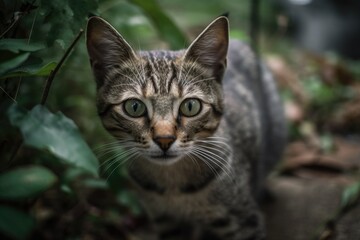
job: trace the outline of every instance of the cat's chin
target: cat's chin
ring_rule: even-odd
[[[177,162],[181,159],[181,156],[179,155],[170,155],[164,154],[162,155],[157,155],[149,156],[147,159],[152,162],[156,164],[163,165],[171,165]]]

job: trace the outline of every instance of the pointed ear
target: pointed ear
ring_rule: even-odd
[[[195,61],[204,67],[209,69],[220,81],[225,70],[226,64],[226,59],[228,47],[229,37],[229,30],[228,19],[224,16],[220,16],[207,26],[205,30],[194,40],[187,50],[185,54],[185,60]]]
[[[118,32],[108,23],[100,17],[91,17],[88,21],[87,25],[86,36],[86,43],[88,52],[90,59],[91,66],[98,84],[98,87],[101,86],[109,70],[114,67],[121,65],[123,62],[127,62],[129,60],[136,59],[136,54],[130,46]]]

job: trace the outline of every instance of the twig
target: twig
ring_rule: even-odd
[[[38,8],[36,12],[35,13],[35,14],[32,24],[28,39],[27,44],[29,44],[31,39],[32,34],[34,27],[36,18],[38,13]],[[14,93],[14,99],[16,100],[17,97],[21,86],[22,81],[22,77],[19,77],[19,79],[17,83],[15,95]]]
[[[20,16],[16,18],[6,30],[0,35],[0,39],[4,37],[15,25],[21,18],[22,16],[21,14]]]
[[[71,51],[74,47],[80,38],[83,33],[83,30],[81,29],[78,34],[76,38],[74,39],[72,43],[66,51],[60,61],[55,68],[50,74],[46,81],[42,96],[40,104],[45,106],[51,86],[51,85],[55,76],[59,70],[66,59],[69,55]]]
[[[260,21],[259,16],[260,4],[260,0],[250,0],[250,30],[251,46],[255,53],[258,54],[258,41],[259,35]]]
[[[13,98],[16,100],[19,92],[22,80],[22,77],[19,77],[17,84],[15,93]]]
[[[343,217],[350,212],[350,211],[359,206],[360,202],[360,192],[357,192],[355,197],[354,197],[352,201],[348,202],[345,206],[340,206],[339,208],[332,217],[331,217],[320,227],[320,231],[316,233],[313,239],[316,240],[328,240],[333,238],[330,238],[336,234],[336,227],[339,222],[341,219]],[[360,181],[359,183],[356,184],[360,184]],[[344,190],[343,193],[344,195]]]
[[[16,103],[16,100],[12,97],[0,86],[0,88],[6,95],[7,96],[14,102]]]
[[[13,20],[8,28],[0,35],[0,39],[4,37],[20,20],[23,17],[27,14],[28,14],[32,11],[31,10],[38,8],[33,4],[37,1],[35,0],[31,3],[25,3],[20,7],[20,11],[19,12],[15,12],[15,14],[17,13],[18,15],[14,15]]]

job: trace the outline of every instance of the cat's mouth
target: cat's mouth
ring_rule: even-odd
[[[165,151],[165,153],[154,155],[150,155],[150,160],[158,164],[162,164],[169,165],[176,162],[179,158],[180,160],[179,155],[175,154],[166,153]]]
[[[162,154],[158,155],[151,155],[150,157],[154,159],[162,159],[164,160],[169,159],[176,158],[179,156],[177,155],[165,153]]]

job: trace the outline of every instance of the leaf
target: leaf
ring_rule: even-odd
[[[46,64],[35,64],[24,66],[18,67],[7,72],[1,76],[0,75],[0,79],[3,79],[11,77],[27,77],[42,76],[46,76],[50,75],[51,71],[54,70],[57,64],[56,62],[50,62]]]
[[[19,55],[18,55],[8,60],[4,61],[0,63],[0,76],[9,71],[19,66],[27,60],[30,54],[31,53],[24,53]]]
[[[0,199],[13,200],[19,200],[28,198],[35,197],[52,186],[56,182],[57,178],[52,172],[45,168],[40,166],[34,166],[30,167],[26,167],[20,168],[4,173],[0,175]]]
[[[41,43],[30,43],[29,44],[28,39],[0,39],[0,50],[6,50],[10,51],[14,53],[19,53],[20,51],[31,52],[37,51],[45,48],[45,45]]]
[[[45,17],[43,18],[44,23],[49,25],[49,29],[46,35],[47,45],[52,45],[55,41],[61,44],[59,45],[64,48],[69,45],[81,28],[84,28],[86,24],[86,20],[89,14],[90,13],[95,13],[98,6],[98,0],[70,0],[72,1],[54,0],[50,1],[46,0],[41,0],[40,3],[41,7],[40,14]]]
[[[34,227],[35,223],[34,219],[30,216],[16,209],[6,206],[0,205],[0,231],[4,233],[6,235],[15,239],[22,240],[22,239],[26,239]]]
[[[84,186],[93,189],[108,189],[108,185],[106,181],[107,180],[96,178],[90,178],[83,180],[83,182],[82,182]]]
[[[342,208],[346,208],[354,204],[360,197],[360,182],[353,184],[346,188],[343,193],[341,203]]]
[[[132,3],[136,5],[143,10],[146,15],[148,16],[155,26],[161,38],[162,38],[169,43],[171,49],[181,49],[188,45],[188,40],[182,32],[176,25],[162,10],[156,1],[157,0],[145,0],[147,1],[139,0],[128,0]]]
[[[142,209],[140,206],[139,200],[138,199],[132,192],[128,191],[122,191],[117,193],[116,198],[119,203],[129,208],[133,215],[138,216],[142,213]]]
[[[249,37],[245,32],[238,30],[231,30],[230,33],[230,38],[233,38],[240,39],[240,40],[249,42],[250,40],[249,41]]]
[[[59,112],[55,114],[48,111],[46,107],[39,105],[36,106],[30,111],[20,108],[18,105],[14,104],[9,109],[7,113],[11,124],[14,126],[19,127],[23,136],[25,144],[39,149],[46,150],[61,159],[67,164],[81,168],[98,177],[98,162],[95,156],[80,134],[77,127],[73,121]]]

